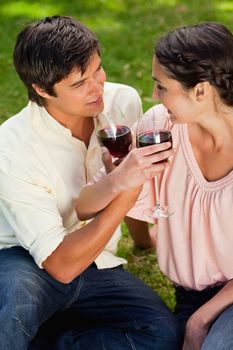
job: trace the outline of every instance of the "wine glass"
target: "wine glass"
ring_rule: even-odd
[[[169,119],[162,115],[156,114],[152,109],[148,113],[144,114],[143,118],[137,122],[136,141],[136,147],[144,147],[155,144],[159,144],[167,142],[171,142],[171,147],[168,149],[172,148],[172,136],[170,130],[170,124]],[[169,212],[167,206],[162,206],[160,202],[159,185],[158,176],[154,176],[155,198],[155,207],[150,210],[145,212],[144,215],[154,219],[166,218],[173,214],[173,212]],[[162,162],[166,162],[166,159],[161,161]]]
[[[127,122],[120,109],[121,108],[114,107],[109,111],[105,111],[100,114],[96,119],[96,134],[100,145],[107,147],[110,153],[114,158],[118,158],[120,160],[124,158],[128,153],[130,149],[132,141],[132,137],[131,130]]]

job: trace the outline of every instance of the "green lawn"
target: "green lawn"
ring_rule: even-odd
[[[205,0],[191,0],[187,1],[173,0],[71,0],[46,0],[45,2],[29,0],[20,1],[0,0],[0,116],[0,123],[21,109],[27,103],[27,96],[24,88],[14,71],[12,63],[12,52],[17,34],[27,23],[45,16],[59,14],[73,16],[91,28],[97,35],[102,45],[102,52],[103,64],[109,81],[126,83],[137,88],[142,98],[143,106],[145,110],[153,104],[151,97],[153,84],[151,77],[151,62],[154,44],[157,38],[167,31],[179,26],[207,21],[214,21],[221,22],[233,30],[233,1]],[[156,263],[155,255],[152,251],[144,252],[134,249],[131,241],[124,226],[124,233],[119,250],[119,254],[126,257],[129,261],[128,269],[142,278],[157,291],[172,309],[174,305],[173,291],[171,285],[161,274]]]

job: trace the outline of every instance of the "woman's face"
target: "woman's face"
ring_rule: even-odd
[[[198,105],[193,97],[193,89],[185,90],[181,84],[176,80],[169,77],[166,72],[165,68],[161,65],[159,63],[155,56],[154,56],[152,64],[152,76],[155,82],[153,94],[153,98],[156,100],[160,100],[162,104],[166,107],[170,116],[172,122],[179,123],[187,123],[197,121],[197,118],[200,113],[198,109]]]

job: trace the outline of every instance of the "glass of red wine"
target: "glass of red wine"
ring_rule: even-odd
[[[101,113],[96,120],[96,134],[99,142],[101,146],[107,147],[110,153],[114,158],[123,159],[128,153],[130,149],[132,141],[132,137],[131,130],[129,126],[120,109],[115,107],[111,109],[111,111]]]
[[[170,142],[172,147],[172,135],[170,131],[170,124],[169,119],[159,115],[158,115],[151,110],[148,113],[144,114],[143,118],[137,122],[136,141],[136,147],[144,147],[155,144],[160,144],[166,142]],[[150,210],[145,212],[144,215],[154,219],[167,218],[174,213],[169,212],[167,206],[162,206],[160,202],[159,183],[157,175],[154,179],[155,195],[155,207]],[[167,160],[163,160],[163,162]]]

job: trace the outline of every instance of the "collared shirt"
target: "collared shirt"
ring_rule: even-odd
[[[42,263],[57,247],[62,241],[64,236],[86,224],[78,219],[75,209],[75,201],[84,186],[102,165],[101,154],[95,133],[92,134],[88,148],[83,142],[73,137],[70,131],[48,114],[46,109],[30,101],[27,106],[19,113],[2,124],[0,128],[0,248],[20,245],[27,249],[34,258],[39,267],[42,267]],[[131,126],[141,115],[141,101],[135,89],[121,84],[105,83],[104,95],[105,109],[110,112],[113,105],[117,105]],[[114,255],[119,238],[119,230],[109,242],[103,251],[96,259],[97,268],[114,267],[126,261]]]
[[[233,257],[232,253],[233,237],[233,224],[231,218],[233,207],[233,171],[219,180],[208,182],[204,177],[195,158],[189,138],[187,124],[174,124],[171,129],[174,147],[176,152],[172,159],[169,167],[165,169],[160,182],[160,204],[168,206],[170,212],[175,212],[170,217],[158,220],[157,236],[156,240],[157,256],[160,268],[174,283],[189,289],[202,290],[207,287],[225,283],[233,278]],[[153,182],[145,185],[136,206],[127,214],[138,219],[145,219],[144,213],[155,206],[155,195]],[[168,117],[167,109],[162,105],[157,105],[147,112],[147,118],[154,113],[161,116]]]

